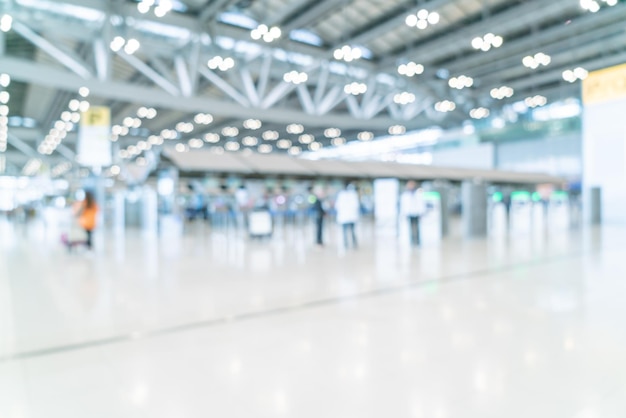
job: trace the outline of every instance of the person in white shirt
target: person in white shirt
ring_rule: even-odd
[[[348,184],[345,189],[339,192],[336,199],[335,205],[337,222],[342,225],[344,241],[344,245],[348,248],[348,236],[350,233],[353,248],[357,248],[357,241],[355,231],[355,225],[359,218],[360,214],[360,203],[358,194],[354,185],[352,184]]]
[[[409,221],[409,227],[411,244],[415,246],[420,246],[420,216],[425,212],[425,206],[422,189],[417,189],[417,183],[413,181],[409,181],[406,186],[406,190],[402,193],[400,201],[400,214],[407,217]]]

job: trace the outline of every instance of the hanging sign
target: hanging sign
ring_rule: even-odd
[[[81,165],[93,167],[105,167],[112,164],[110,133],[111,129],[110,124],[110,109],[107,107],[102,107],[94,106],[81,114],[80,128],[78,134],[78,153],[77,160]]]

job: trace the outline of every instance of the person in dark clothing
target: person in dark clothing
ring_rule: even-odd
[[[319,246],[323,246],[323,222],[326,211],[324,205],[322,193],[318,191],[311,196],[311,200],[315,199],[312,205],[312,210],[314,215],[316,228],[316,244]]]

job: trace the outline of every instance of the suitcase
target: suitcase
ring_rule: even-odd
[[[270,212],[266,210],[257,210],[249,213],[248,218],[248,230],[250,237],[256,238],[265,237],[270,237],[272,234],[272,220]]]

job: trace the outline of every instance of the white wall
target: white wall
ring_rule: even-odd
[[[494,146],[489,142],[484,144],[480,144],[440,150],[434,151],[433,153],[432,166],[453,167],[475,169],[492,169],[494,161]]]
[[[602,218],[604,222],[626,222],[626,99],[622,99],[585,106],[583,121],[584,173],[583,180],[583,189],[586,193],[590,187],[601,187],[602,199]],[[585,211],[586,219],[590,215]]]
[[[561,137],[499,144],[496,150],[497,168],[505,170],[528,172],[540,172],[575,179],[580,179],[582,172],[582,142],[579,134],[572,134]]]

